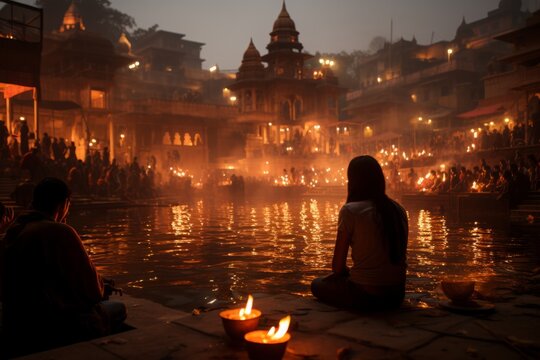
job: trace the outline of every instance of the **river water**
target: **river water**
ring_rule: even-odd
[[[288,201],[216,201],[202,200],[182,205],[79,212],[71,215],[69,221],[80,233],[89,253],[101,273],[115,279],[118,285],[131,294],[151,299],[172,307],[188,310],[196,306],[230,301],[250,293],[288,293],[309,296],[309,283],[316,277],[329,273],[338,214],[343,199],[296,199]],[[514,289],[532,269],[540,265],[540,253],[535,237],[509,233],[508,228],[476,223],[458,224],[450,222],[444,215],[422,210],[408,209],[410,227],[408,261],[408,292],[437,297],[439,281],[448,276],[468,277],[477,281],[481,291],[502,291]]]

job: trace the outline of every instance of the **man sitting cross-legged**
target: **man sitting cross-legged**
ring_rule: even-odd
[[[9,228],[2,243],[4,247],[2,263],[4,267],[2,273],[3,331],[5,343],[4,348],[10,348],[10,357],[106,335],[118,329],[126,318],[126,309],[124,303],[104,301],[107,297],[103,279],[97,272],[83,245],[78,233],[65,222],[70,206],[70,190],[63,181],[53,178],[45,178],[34,189],[31,211],[19,216]]]

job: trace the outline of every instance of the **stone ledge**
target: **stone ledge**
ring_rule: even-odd
[[[288,314],[292,315],[291,339],[284,359],[390,359],[413,358],[417,359],[490,358],[540,358],[540,334],[536,330],[536,321],[540,299],[536,297],[519,298],[513,302],[497,304],[497,313],[480,317],[460,315],[434,308],[415,307],[410,305],[396,311],[370,314],[338,310],[311,299],[288,295],[272,295],[258,294],[255,298],[255,307],[263,311],[260,328],[266,329],[278,322],[280,318]],[[125,296],[121,299],[128,307],[128,324],[137,328],[126,332],[25,357],[24,359],[102,359],[106,360],[113,359],[248,359],[244,347],[231,344],[224,334],[219,316],[220,308],[208,309],[198,315],[172,309],[147,300]]]

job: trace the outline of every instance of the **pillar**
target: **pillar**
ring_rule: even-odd
[[[37,88],[33,88],[33,105],[34,117],[34,121],[35,139],[37,140],[39,137],[39,114],[38,103],[37,92]]]
[[[12,133],[12,129],[11,122],[12,124],[11,113],[11,103],[10,98],[6,98],[6,126],[10,134]]]
[[[109,143],[110,159],[111,161],[116,158],[116,154],[115,150],[116,146],[114,126],[112,115],[108,115],[108,123]]]

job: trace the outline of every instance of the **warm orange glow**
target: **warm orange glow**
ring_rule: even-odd
[[[278,330],[273,326],[267,333],[263,330],[254,331],[249,333],[245,335],[245,339],[249,342],[261,343],[266,344],[270,344],[283,343],[289,341],[291,336],[287,333],[291,320],[291,316],[287,316],[281,319],[279,323]]]
[[[244,308],[239,309],[239,311],[238,315],[240,320],[244,320],[250,318],[251,318],[253,303],[254,300],[253,299],[252,295],[249,295],[248,298],[246,305],[246,307]]]
[[[104,91],[92,89],[91,91],[90,89],[90,104],[92,108],[100,108],[102,109],[106,107],[106,105],[105,101],[106,95]]]
[[[250,316],[252,308],[253,304],[253,298],[250,294],[248,297],[248,300],[245,309],[245,313]]]
[[[290,323],[291,317],[289,316],[284,317],[286,318],[281,319],[279,323],[279,327],[277,332],[275,332],[275,327],[272,327],[268,333],[267,334],[268,338],[269,336],[271,340],[279,340],[284,337],[288,330]]]
[[[234,320],[247,320],[255,318],[260,316],[261,314],[260,310],[253,309],[253,305],[254,301],[253,297],[249,294],[245,308],[236,309],[224,311],[219,315],[227,319]]]

